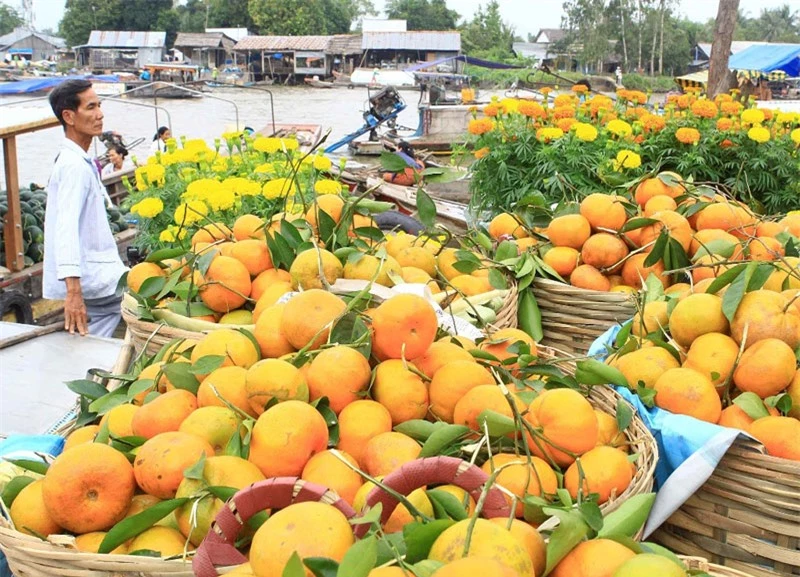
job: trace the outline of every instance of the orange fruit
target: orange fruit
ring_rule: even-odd
[[[314,407],[301,401],[289,400],[272,406],[259,416],[252,432],[249,460],[258,466],[266,477],[291,476],[299,476],[308,461],[313,455],[326,449],[328,441],[328,429],[324,418]]]
[[[423,354],[412,361],[414,366],[431,380],[439,369],[453,362],[457,361],[476,362],[473,356],[466,350],[462,347],[451,342],[434,342]]]
[[[368,441],[379,434],[390,432],[392,428],[392,422],[390,413],[384,406],[374,400],[356,400],[348,405],[339,413],[339,438],[338,449],[353,456],[362,468],[364,468],[363,456],[365,447]]]
[[[253,332],[255,338],[259,345],[262,358],[278,358],[295,351],[294,347],[287,340],[280,331],[281,322],[285,308],[285,304],[276,304],[264,309],[256,322]]]
[[[469,275],[463,274],[450,279],[450,286],[460,294],[455,298],[458,299],[461,295],[468,296],[474,296],[488,292],[493,288],[486,277],[478,277],[473,274]]]
[[[559,274],[563,278],[568,278],[578,265],[580,257],[580,252],[574,248],[568,247],[553,247],[544,254],[543,261]]]
[[[569,278],[570,284],[576,287],[586,289],[606,292],[611,289],[610,281],[596,268],[588,264],[584,264],[577,267],[572,273]]]
[[[685,577],[686,573],[685,569],[680,565],[671,559],[655,553],[643,553],[626,560],[616,571],[613,577],[638,577],[642,575],[664,577]]]
[[[139,449],[135,458],[133,470],[138,485],[145,492],[162,499],[173,498],[184,476],[184,471],[198,462],[202,455],[209,457],[214,456],[214,449],[206,440],[188,433],[176,431],[159,434],[145,442]]]
[[[481,385],[493,385],[495,382],[493,377],[487,369],[474,361],[458,360],[449,363],[443,366],[435,373],[429,386],[430,406],[431,413],[436,417],[448,423],[453,423],[455,405],[470,390]]]
[[[62,452],[68,450],[73,447],[81,444],[93,442],[100,429],[100,425],[87,425],[74,430],[66,438]]]
[[[134,415],[138,412],[138,407],[131,404],[123,404],[109,410],[101,419],[100,426],[107,425],[109,434],[115,437],[123,437],[134,436],[132,423]]]
[[[253,538],[250,553],[250,561],[254,574],[261,576],[276,576],[282,574],[290,558],[296,553],[302,559],[310,557],[325,557],[341,563],[346,552],[354,543],[353,531],[344,514],[331,505],[318,502],[305,502],[293,504],[271,515],[257,531]],[[324,538],[308,538],[313,535],[324,536]],[[310,571],[306,570],[306,576],[311,577]]]
[[[291,276],[286,270],[270,268],[258,274],[252,281],[251,286],[251,298],[258,301],[268,287],[279,282],[283,282],[291,285]]]
[[[570,389],[547,389],[532,401],[524,418],[535,428],[541,428],[541,435],[534,438],[527,434],[527,442],[532,452],[549,463],[554,462],[562,467],[570,465],[574,460],[574,455],[581,455],[596,446],[599,427],[594,411],[588,400],[579,393]]]
[[[420,377],[406,368],[403,360],[390,359],[379,363],[375,370],[375,375],[371,391],[373,398],[387,408],[392,418],[393,426],[414,419],[424,419],[427,413],[429,404],[428,389]]]
[[[452,561],[443,566],[434,573],[434,577],[464,577],[481,576],[504,577],[519,577],[520,573],[496,560],[486,557],[470,556]]]
[[[143,262],[133,266],[127,273],[127,285],[130,290],[137,293],[140,291],[142,286],[147,279],[151,278],[166,277],[165,271],[156,263]]]
[[[598,421],[598,435],[597,446],[608,446],[617,448],[627,452],[628,450],[628,442],[624,433],[619,430],[617,420],[615,417],[599,409],[595,409],[595,414]]]
[[[505,518],[494,518],[489,521],[506,529],[516,538],[521,542],[531,558],[534,576],[543,575],[546,567],[546,545],[544,540],[536,528],[525,522],[519,519],[512,519],[509,527],[509,520]]]
[[[136,488],[133,468],[123,454],[107,445],[94,443],[77,446],[57,457],[46,473],[41,490],[41,495],[50,518],[60,526],[74,533],[84,533],[108,529],[124,518]]]
[[[744,337],[745,326],[747,329],[747,341],[745,345],[747,347],[760,340],[768,338],[778,338],[795,350],[800,344],[800,309],[790,306],[788,299],[781,294],[767,290],[760,290],[746,293],[735,313],[731,325],[731,335],[737,343],[741,344]]]
[[[196,231],[191,240],[192,247],[194,247],[196,251],[199,243],[213,243],[222,240],[229,240],[234,237],[232,232],[223,222],[217,222],[212,224],[207,224]]]
[[[636,556],[632,550],[610,539],[599,538],[581,542],[562,559],[550,574],[554,577],[614,577],[616,571],[626,561]]]
[[[611,234],[605,233],[597,233],[589,237],[582,247],[581,254],[581,259],[584,264],[593,266],[597,269],[608,269],[608,272],[612,272],[622,268],[623,262],[629,251],[627,245],[619,238]]]
[[[756,230],[756,236],[760,238],[767,237],[775,237],[786,229],[779,222],[763,221],[758,224]]]
[[[682,178],[674,172],[662,172],[659,176],[664,175],[668,175],[678,182],[672,185],[665,183],[660,177],[647,178],[640,182],[635,191],[635,200],[640,206],[644,207],[651,198],[661,195],[666,195],[674,199],[685,194],[685,189],[681,184]]]
[[[328,397],[330,408],[338,415],[348,405],[358,399],[362,393],[369,385],[371,378],[371,371],[368,361],[361,353],[350,347],[338,345],[321,351],[313,360],[308,370],[307,379],[311,402],[323,397]]]
[[[256,413],[250,405],[247,394],[246,387],[247,370],[241,367],[231,366],[218,368],[207,376],[199,386],[197,396],[198,407],[218,406],[223,407],[227,406],[224,401],[251,416],[256,417]]]
[[[550,223],[547,229],[546,233],[551,243],[556,247],[570,247],[579,251],[591,234],[591,226],[588,220],[583,216],[579,214],[570,214],[554,218]]]
[[[682,367],[694,369],[710,379],[715,387],[722,387],[733,371],[739,351],[739,347],[731,337],[718,333],[708,333],[696,338],[689,349]]]
[[[11,520],[17,531],[34,536],[40,535],[44,537],[62,532],[62,528],[53,518],[48,511],[43,498],[43,488],[44,482],[41,478],[29,484],[22,489],[12,503],[9,511]]]
[[[739,244],[739,239],[724,230],[716,229],[706,229],[698,231],[693,235],[689,251],[689,256],[694,257],[699,250],[705,247],[707,253],[713,253],[714,246],[733,246]]]
[[[674,211],[662,211],[652,215],[652,219],[659,221],[653,224],[648,225],[642,228],[639,243],[642,248],[656,241],[660,235],[662,231],[666,229],[670,237],[678,241],[687,252],[691,245],[693,232],[687,219],[680,214]]]
[[[288,362],[280,359],[266,359],[257,362],[248,369],[246,380],[246,389],[250,406],[258,415],[262,414],[267,406],[274,400],[281,402],[292,400],[308,402],[309,398],[309,389],[304,376],[301,371]]]
[[[301,475],[302,479],[330,488],[351,505],[353,505],[356,493],[363,483],[361,476],[345,464],[328,449],[312,456],[304,467]],[[339,455],[354,467],[358,467],[356,460],[345,452],[340,451]]]
[[[343,277],[344,271],[343,265],[334,254],[326,250],[315,247],[299,253],[295,258],[289,270],[291,276],[293,289],[301,288],[304,290],[325,288],[325,285],[333,285],[338,279]]]
[[[733,374],[733,381],[740,391],[756,393],[762,399],[779,394],[791,384],[796,372],[796,358],[793,350],[783,340],[772,338],[756,341],[744,351]]]
[[[372,316],[373,340],[373,352],[378,359],[414,359],[423,354],[435,340],[438,324],[436,314],[431,306],[424,298],[409,294],[400,294],[390,298],[377,307]]]
[[[97,531],[75,536],[75,547],[80,551],[91,553],[97,553],[102,542],[105,538],[108,532],[100,531]],[[128,549],[127,545],[123,543],[110,552],[110,554],[128,554]]]
[[[202,277],[202,282],[198,283],[200,298],[207,307],[216,312],[226,313],[239,308],[247,301],[251,291],[250,273],[245,265],[234,258],[226,256],[217,256],[212,261],[207,271]]]
[[[663,211],[677,211],[677,204],[674,199],[666,195],[658,195],[650,198],[644,205],[644,216],[650,218],[656,213]]]
[[[612,363],[625,377],[630,387],[635,388],[640,385],[651,389],[659,377],[669,369],[678,368],[681,364],[666,349],[659,347],[649,347],[633,351],[618,358]]]
[[[768,237],[762,238],[753,238],[748,244],[749,255],[751,260],[764,261],[773,261],[777,260],[785,255],[785,250],[783,245],[777,239]]]
[[[222,455],[234,435],[240,435],[241,420],[234,411],[226,407],[211,406],[197,409],[186,418],[181,424],[179,431],[184,432],[205,440],[212,446],[216,455]]]
[[[488,385],[480,385],[471,388],[457,401],[453,410],[453,423],[467,426],[472,430],[480,433],[484,430],[478,419],[481,412],[489,410],[499,413],[510,418],[515,418],[509,402],[512,401],[520,412],[524,410],[524,403],[514,397],[513,394],[506,397],[503,392],[497,384]]]
[[[497,240],[501,240],[507,238],[524,238],[529,236],[520,219],[515,215],[507,213],[500,213],[491,220],[488,226],[488,232],[491,238]]]
[[[252,322],[257,323],[266,310],[274,306],[286,304],[278,302],[288,293],[292,292],[292,287],[289,282],[277,281],[266,287],[258,300],[252,312]]]
[[[317,349],[327,342],[331,327],[336,319],[344,313],[346,306],[343,300],[333,294],[320,289],[309,289],[294,296],[286,303],[280,325],[281,332],[284,337],[295,349],[300,350],[307,346],[311,349]]]
[[[749,211],[737,204],[725,202],[709,204],[699,212],[697,220],[697,230],[714,229],[721,229],[740,239],[745,239],[756,234],[755,218]]]
[[[800,420],[791,417],[775,416],[768,416],[756,420],[751,424],[748,432],[763,444],[770,455],[777,457],[796,461],[800,461]]]
[[[522,518],[524,510],[522,499],[528,495],[534,495],[540,497],[554,496],[558,488],[558,480],[554,471],[543,459],[533,456],[529,458],[524,455],[518,455],[506,453],[500,453],[492,456],[490,460],[486,461],[481,468],[485,472],[490,475],[497,469],[502,467],[496,478],[496,483],[509,491],[518,497],[515,512],[516,518]],[[509,496],[504,496],[511,507],[513,500]]]
[[[509,358],[518,356],[518,354],[507,350],[513,345],[520,342],[528,346],[530,350],[531,355],[537,355],[537,347],[535,341],[526,333],[520,329],[508,328],[495,331],[479,344],[479,349],[492,355],[501,362]]]
[[[656,392],[655,402],[658,407],[668,410],[674,413],[688,415],[712,423],[717,423],[720,417],[722,408],[720,398],[712,382],[707,376],[689,368],[668,369],[657,381],[653,387]]]
[[[271,257],[265,240],[246,239],[235,243],[232,248],[230,256],[243,264],[251,276],[255,277],[266,270],[273,268]]]
[[[411,246],[402,249],[394,255],[395,260],[402,268],[406,268],[410,267],[422,270],[431,277],[436,276],[436,260],[434,255],[429,251],[421,247],[415,246]]]
[[[344,278],[347,279],[370,281],[382,286],[390,287],[395,284],[393,279],[401,277],[402,271],[401,265],[392,257],[388,256],[382,259],[373,256],[364,254],[356,261],[348,260],[344,266]]]
[[[263,240],[266,238],[265,225],[265,221],[256,215],[248,214],[244,214],[235,220],[232,232],[234,237],[238,241],[242,241],[248,239],[256,239]]]
[[[717,424],[721,426],[737,429],[747,432],[754,419],[747,414],[742,408],[735,404],[731,404],[731,405],[722,410],[719,420]]]
[[[404,464],[414,460],[418,457],[421,447],[415,440],[401,433],[391,431],[379,434],[369,439],[364,448],[362,460],[360,462],[371,476],[384,476],[394,471]]]
[[[318,226],[318,221],[319,211],[324,212],[336,223],[340,222],[344,206],[344,201],[340,195],[330,194],[332,195],[319,195],[305,213],[305,220],[316,230]]]
[[[625,285],[638,289],[642,288],[644,280],[645,282],[650,274],[654,274],[665,287],[669,285],[669,279],[664,273],[665,269],[662,261],[660,260],[651,266],[645,266],[645,261],[648,257],[648,253],[638,253],[628,257],[623,266],[621,274]]]
[[[584,198],[580,205],[580,214],[586,218],[595,232],[601,229],[619,231],[624,225],[627,219],[627,215],[623,205],[616,196],[599,193],[593,193]]]
[[[130,553],[141,550],[154,551],[158,552],[161,557],[169,557],[182,555],[186,547],[185,538],[179,531],[171,527],[159,526],[155,526],[147,529],[135,537],[129,542],[128,547]],[[187,550],[194,550],[193,546],[189,545]]]
[[[177,431],[184,420],[198,407],[196,396],[187,390],[176,389],[160,395],[151,401],[136,410],[131,421],[131,429],[134,435],[150,439],[161,433]]]
[[[628,455],[620,449],[600,445],[583,454],[579,459],[583,477],[583,485],[579,481],[579,471],[577,459],[567,470],[564,477],[564,484],[573,499],[578,499],[579,486],[582,490],[584,499],[592,494],[598,494],[598,504],[603,504],[611,499],[620,497],[630,484],[632,480],[634,471],[633,465],[628,461]]]
[[[718,296],[705,293],[696,293],[688,296],[676,305],[669,318],[669,329],[672,337],[680,346],[689,347],[697,337],[709,333],[720,333],[725,334],[729,332],[729,323],[722,310],[722,299]]]
[[[645,336],[654,332],[666,329],[668,325],[668,304],[664,301],[652,301],[645,304],[642,310],[637,312],[633,319],[631,332],[637,336]]]
[[[389,567],[380,567],[371,570],[367,576],[368,577],[416,577],[414,573],[408,569],[395,566]]]

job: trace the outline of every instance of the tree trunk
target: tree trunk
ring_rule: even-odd
[[[737,21],[739,0],[719,0],[718,12],[715,25],[711,56],[709,66],[708,83],[707,90],[709,98],[713,98],[718,94],[727,92],[733,85],[733,75],[728,69],[731,44]]]
[[[642,54],[643,32],[644,23],[643,10],[643,0],[638,0],[638,20],[639,24],[638,31],[638,51],[637,72],[640,73],[642,72]]]
[[[650,76],[654,76],[655,70],[655,63],[656,49],[658,41],[658,19],[654,13],[653,34],[653,40],[651,45],[650,64]]]
[[[664,38],[664,22],[666,10],[666,0],[661,0],[660,30],[659,51],[659,59],[658,72],[660,76],[663,75],[663,60]]]
[[[628,54],[626,38],[625,19],[625,12],[627,8],[627,0],[620,0],[619,4],[620,8],[621,26],[621,36],[623,51],[623,66],[625,71],[628,72]]]

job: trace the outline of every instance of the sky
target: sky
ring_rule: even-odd
[[[499,0],[502,15],[505,20],[513,25],[517,34],[525,38],[528,33],[534,34],[541,28],[556,28],[560,27],[562,0]],[[56,29],[63,14],[65,0],[34,0],[35,26],[39,29]],[[678,12],[690,19],[703,22],[716,16],[718,0],[679,0],[680,4]],[[757,16],[763,8],[775,7],[786,4],[800,9],[800,0],[740,0],[740,8],[751,16]],[[448,6],[457,11],[465,18],[470,18],[480,4],[486,4],[487,0],[447,0]],[[21,8],[21,0],[0,0],[18,10]],[[385,0],[373,0],[377,9],[382,10]]]

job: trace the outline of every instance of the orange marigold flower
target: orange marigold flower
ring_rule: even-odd
[[[732,102],[732,96],[729,94],[720,93],[722,94],[718,94],[715,98],[714,101],[717,105],[721,105],[724,102]]]
[[[763,108],[758,109],[761,110],[764,114],[765,121],[770,121],[773,119],[774,115],[774,111],[771,109]]]
[[[701,136],[699,131],[695,128],[683,127],[677,130],[675,134],[678,141],[685,144],[695,144],[699,141]]]
[[[588,87],[582,84],[576,84],[571,87],[571,91],[577,94],[584,94],[588,92]]]
[[[689,108],[690,104],[691,104],[690,95],[684,94],[677,97],[677,104],[680,109],[685,109]]]
[[[479,119],[471,119],[468,125],[468,130],[471,134],[476,135],[481,135],[492,130],[494,128],[494,124],[491,119],[487,118],[483,118]]]
[[[627,100],[633,103],[644,105],[647,101],[647,96],[644,92],[640,91],[629,91],[627,95]]]
[[[646,133],[652,133],[659,132],[664,129],[666,125],[666,121],[664,117],[653,114],[646,114],[641,118],[641,122],[644,129]]]
[[[491,103],[486,106],[483,110],[484,115],[491,117],[496,117],[500,111],[500,107],[497,104]]]
[[[645,136],[642,134],[638,134],[634,139],[634,143],[639,144],[643,143],[645,139]]]
[[[571,106],[558,106],[553,111],[553,117],[556,119],[571,118],[575,117],[575,109]]]
[[[717,129],[721,131],[726,131],[730,130],[733,126],[733,121],[731,118],[723,117],[718,119],[716,125]]]
[[[601,110],[613,110],[613,101],[609,97],[602,95],[594,95],[589,102],[589,108],[592,116],[596,118]]]
[[[677,104],[680,95],[675,94],[671,94],[667,96],[667,103],[672,104]]]
[[[474,151],[474,157],[479,160],[483,158],[489,154],[490,153],[490,149],[488,147],[484,147]]]
[[[559,108],[557,107],[570,106],[573,104],[573,96],[570,94],[561,94],[556,96],[554,100],[554,107]]]
[[[553,89],[550,87],[544,87],[540,89],[540,92],[546,97]]]
[[[531,118],[543,118],[547,115],[545,109],[539,103],[528,100],[523,100],[519,102],[518,111],[519,113]]]
[[[573,125],[577,123],[577,120],[574,118],[563,118],[556,121],[556,126],[564,132],[569,132]]]
[[[735,146],[733,142],[729,139],[725,139],[720,143],[720,147],[725,148],[729,148]]]
[[[718,113],[718,106],[713,102],[708,100],[702,99],[692,103],[691,108],[692,113],[699,117],[710,119],[716,117]]]
[[[736,116],[742,111],[743,107],[739,102],[733,101],[723,101],[720,105],[720,109],[723,114],[731,116]]]

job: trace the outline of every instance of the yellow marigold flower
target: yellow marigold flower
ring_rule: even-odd
[[[576,84],[571,86],[571,91],[577,94],[584,94],[588,92],[588,88],[585,85],[581,84]]]
[[[793,124],[800,121],[800,113],[790,112],[779,112],[776,116],[775,120],[776,124],[782,125],[784,126]]]
[[[553,111],[553,118],[557,119],[570,118],[575,118],[576,112],[573,106],[558,106]]]
[[[483,110],[484,115],[488,117],[495,117],[499,114],[500,110],[499,104],[491,103],[486,106]]]
[[[560,128],[554,127],[545,127],[537,130],[536,135],[537,139],[542,142],[547,143],[559,139],[564,136],[564,132]]]
[[[731,118],[723,117],[717,120],[716,126],[718,130],[722,131],[726,131],[730,130],[733,126],[733,121]]]
[[[295,139],[287,138],[265,137],[259,137],[254,140],[253,146],[255,150],[269,154],[275,153],[281,150],[290,151],[298,149],[300,143]]]
[[[798,128],[793,130],[790,134],[791,139],[796,145],[800,146],[800,128]]]
[[[483,158],[489,154],[490,153],[490,149],[488,147],[484,147],[474,151],[474,157],[479,160]]]
[[[541,94],[542,94],[546,97],[553,89],[550,87],[544,87],[540,89]]]
[[[189,183],[185,192],[181,195],[184,200],[206,200],[210,198],[223,188],[220,182],[214,179],[208,178],[202,178]]]
[[[579,122],[574,125],[575,134],[578,139],[585,142],[591,142],[595,141],[598,135],[598,131],[593,125],[586,123]]]
[[[471,134],[476,135],[481,135],[492,130],[494,127],[494,125],[490,118],[483,118],[479,119],[471,119],[468,125],[468,130]]]
[[[545,109],[539,103],[528,100],[521,100],[518,106],[518,112],[523,115],[532,118],[544,118],[546,115]]]
[[[159,241],[164,242],[175,242],[176,238],[174,231],[170,229],[166,229],[160,232]]]
[[[629,150],[620,150],[617,154],[614,162],[613,163],[615,171],[622,171],[623,168],[628,169],[634,169],[641,166],[641,158],[639,154]]]
[[[565,106],[572,106],[574,99],[573,95],[569,94],[562,94],[555,97],[554,102],[554,107],[557,108]]]
[[[198,200],[191,200],[181,204],[176,209],[174,215],[174,221],[181,226],[188,226],[203,219],[208,213],[208,208],[205,202]]]
[[[699,131],[695,128],[684,127],[677,129],[675,135],[678,141],[685,144],[695,144],[699,141],[701,136]]]
[[[764,143],[770,141],[770,132],[768,129],[761,126],[754,126],[748,130],[747,135],[749,139],[754,141],[758,143]]]
[[[316,170],[321,171],[326,171],[330,170],[332,166],[332,162],[329,158],[321,154],[314,156],[313,161],[313,166]]]
[[[231,208],[235,205],[236,197],[233,191],[221,187],[216,190],[205,199],[210,208],[214,211],[227,210]]]
[[[278,179],[271,180],[264,184],[262,188],[262,195],[268,199],[275,199],[286,196],[294,189],[296,189],[296,186],[291,179],[285,178],[276,178]]]
[[[699,117],[708,119],[716,117],[719,111],[717,105],[711,101],[702,99],[695,102],[691,105],[691,112]]]
[[[733,97],[729,94],[721,93],[716,96],[714,100],[717,105],[719,105],[724,102],[731,102]]]
[[[748,124],[753,125],[762,123],[765,119],[765,115],[763,111],[759,109],[746,109],[741,114],[741,120],[744,124]]]
[[[162,212],[164,207],[162,200],[156,197],[147,197],[135,204],[131,208],[131,212],[145,218],[154,218]]]
[[[510,98],[505,98],[499,102],[499,108],[507,114],[517,113],[520,101],[518,99]]]
[[[560,118],[556,123],[557,127],[561,129],[565,133],[570,131],[573,125],[577,124],[577,120],[574,118]]]
[[[273,163],[264,163],[257,166],[254,170],[255,173],[268,174],[275,173],[275,167]]]
[[[610,121],[607,125],[607,129],[613,134],[619,137],[623,138],[632,134],[632,128],[630,124],[622,120],[616,119]]]
[[[315,182],[314,187],[315,192],[320,195],[333,194],[340,194],[343,188],[341,184],[337,181],[330,179],[322,179]]]
[[[261,184],[243,177],[230,177],[221,182],[221,186],[225,189],[230,191],[237,196],[253,196],[258,195],[261,191]]]

